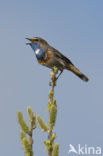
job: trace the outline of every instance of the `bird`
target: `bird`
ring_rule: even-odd
[[[69,59],[60,52],[54,48],[50,45],[49,45],[47,41],[40,37],[35,37],[31,38],[25,38],[31,42],[25,44],[30,45],[34,52],[36,56],[38,63],[49,68],[53,69],[54,66],[57,67],[60,72],[58,76],[58,79],[64,70],[68,70],[75,74],[77,76],[81,79],[86,82],[89,80],[87,76],[86,76],[82,73],[80,72],[78,68],[76,68],[74,64],[69,60],[71,59]]]

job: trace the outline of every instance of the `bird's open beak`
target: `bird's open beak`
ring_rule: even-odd
[[[31,45],[31,43],[26,43],[26,45]]]
[[[25,38],[30,41],[32,40],[29,38]]]
[[[34,41],[34,39],[30,38],[32,39],[28,38],[25,38],[28,40],[33,43]]]

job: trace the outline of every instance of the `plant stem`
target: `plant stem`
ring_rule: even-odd
[[[33,140],[32,135],[33,135],[33,131],[36,127],[37,126],[33,124],[33,120],[31,120],[30,125],[30,134],[31,132],[30,137],[30,143],[32,148],[33,144]]]
[[[57,74],[52,68],[51,74],[53,71],[53,75],[51,77],[51,84],[50,82],[51,86],[51,90],[52,94],[51,99],[49,96],[49,101],[52,107],[53,103],[54,95],[54,89],[56,81],[56,74]],[[48,139],[50,142],[50,148],[48,148],[48,156],[52,156],[53,146],[52,147],[53,143],[52,136],[52,131],[53,129],[50,124],[49,136],[48,134]]]

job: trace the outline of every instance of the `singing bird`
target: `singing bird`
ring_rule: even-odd
[[[87,82],[89,79],[82,73],[78,70],[70,60],[57,50],[50,45],[43,39],[39,37],[35,37],[31,38],[25,38],[30,41],[30,43],[26,43],[31,46],[34,51],[39,64],[46,66],[52,69],[55,65],[60,71],[60,75],[59,73],[58,78],[62,73],[64,69],[68,70],[72,72],[76,75],[81,79],[82,79],[82,80]]]

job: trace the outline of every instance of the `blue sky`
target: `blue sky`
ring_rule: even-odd
[[[54,47],[60,51],[65,55],[84,73],[91,79],[88,83],[83,82],[70,72],[65,71],[58,81],[57,86],[55,89],[55,96],[58,106],[58,112],[56,126],[54,130],[58,136],[56,141],[60,143],[60,155],[68,155],[69,144],[77,145],[79,143],[82,145],[86,144],[89,146],[91,145],[103,147],[103,81],[103,69],[102,71],[103,63],[103,0],[84,0],[86,1],[79,0],[49,1],[45,0],[45,2],[40,0],[36,1],[30,0],[31,1],[19,0],[0,0],[0,73],[1,71],[0,78],[0,155],[4,156],[9,155],[24,155],[24,151],[20,148],[22,147],[19,138],[19,129],[16,114],[17,110],[21,110],[26,120],[27,120],[26,107],[31,106],[35,113],[40,115],[46,122],[48,118],[48,113],[44,113],[47,107],[48,96],[48,92],[50,88],[48,84],[50,70],[42,66],[38,65],[32,49],[25,44],[26,42],[25,38],[28,37],[40,36],[49,42]],[[35,155],[46,155],[43,151],[44,146],[43,142],[47,137],[46,133],[41,132],[38,127],[34,133],[34,148]]]

